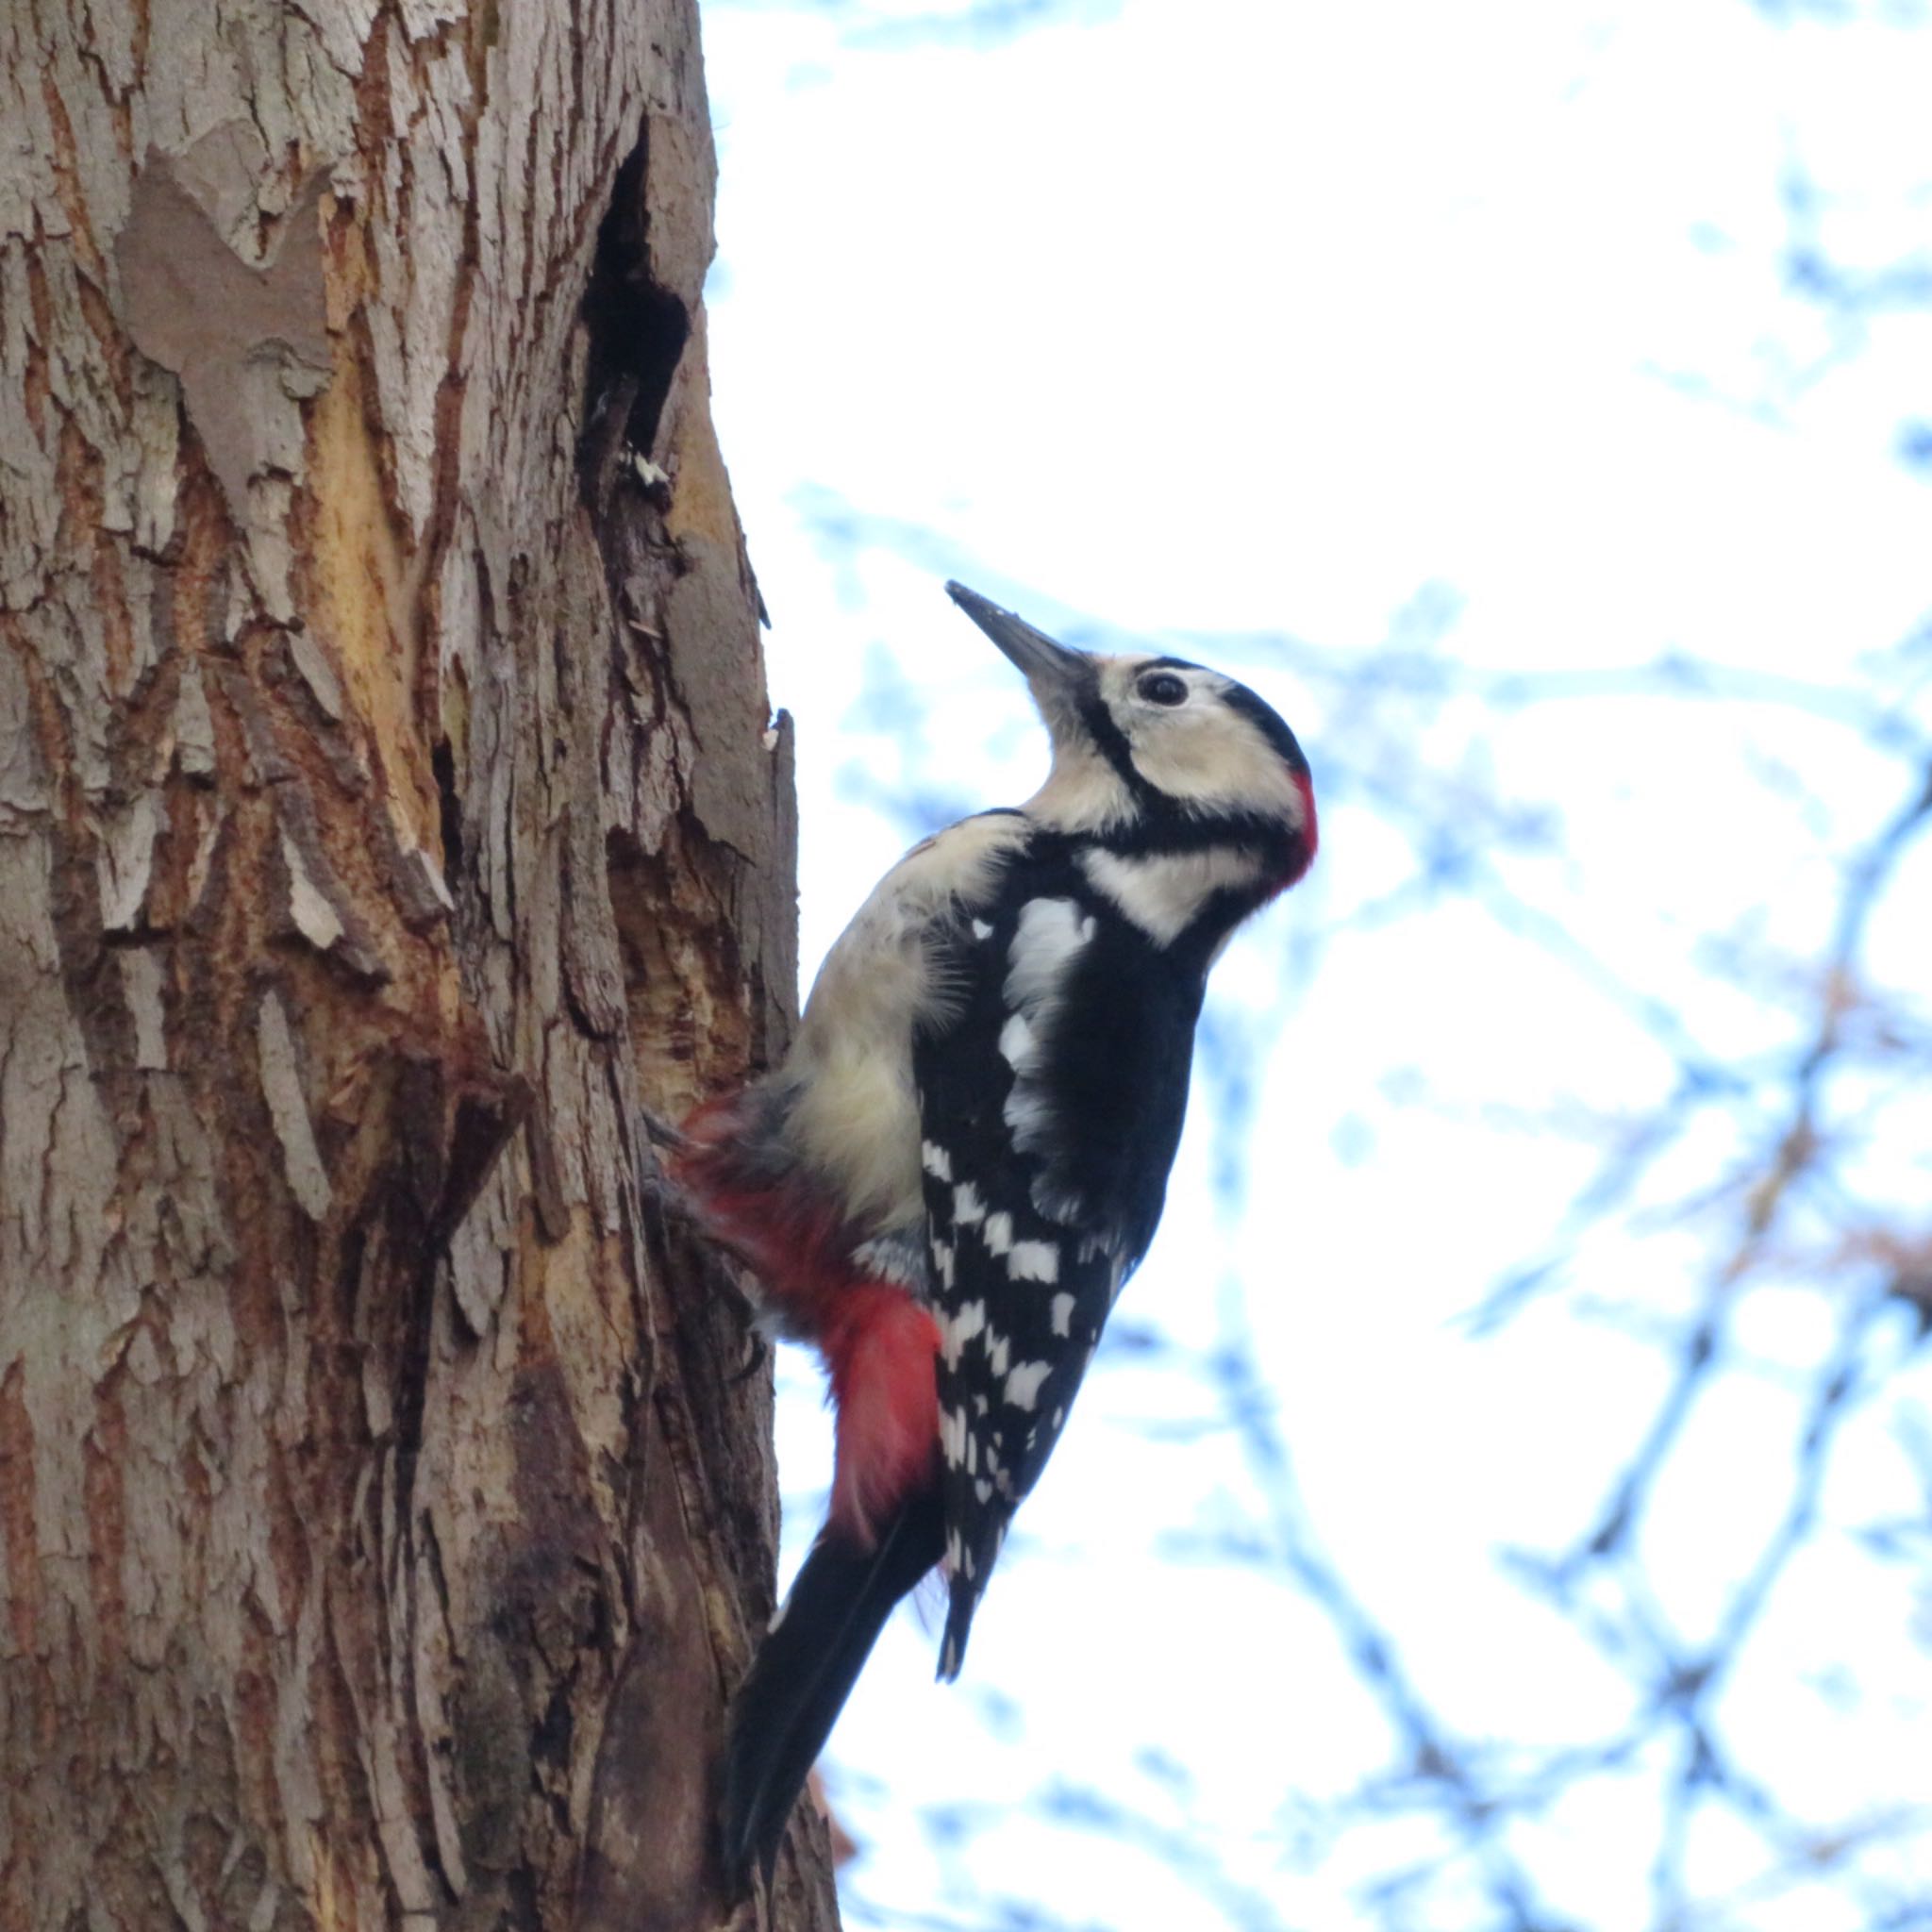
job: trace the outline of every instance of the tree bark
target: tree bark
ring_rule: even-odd
[[[711,1778],[724,1697],[768,1609],[775,1512],[769,1395],[725,1280],[681,1235],[637,1124],[640,1101],[668,1111],[779,1050],[795,998],[789,743],[767,720],[753,585],[709,420],[702,308],[714,167],[691,0],[16,0],[0,14],[0,1927],[713,1926],[731,1919],[711,1850]],[[822,1828],[782,1864],[774,1924],[835,1924]]]

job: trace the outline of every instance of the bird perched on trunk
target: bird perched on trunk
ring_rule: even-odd
[[[1024,806],[976,814],[920,842],[885,876],[825,958],[789,1057],[774,1073],[693,1114],[673,1166],[704,1225],[757,1275],[773,1326],[820,1351],[838,1416],[830,1513],[734,1701],[722,1822],[728,1865],[770,1869],[793,1803],[891,1609],[928,1571],[942,1563],[950,1595],[938,1671],[951,1679],[1010,1520],[1050,1456],[1119,1291],[1153,1239],[1182,1126],[1196,1022],[1208,972],[1236,925],[1303,875],[1316,853],[1317,821],[1308,766],[1289,725],[1252,691],[1218,672],[1171,657],[1091,655],[1068,648],[958,583],[949,593],[1025,676],[1053,744],[1050,776]]]

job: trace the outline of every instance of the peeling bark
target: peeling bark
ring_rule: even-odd
[[[0,25],[0,1926],[748,1926],[721,1892],[708,1825],[724,1699],[769,1607],[775,1508],[768,1375],[741,1375],[749,1345],[729,1284],[665,1215],[637,1107],[672,1110],[781,1049],[795,1002],[790,740],[767,719],[753,584],[709,418],[702,306],[714,170],[691,0],[24,0]],[[808,1824],[782,1863],[772,1925],[834,1926],[824,1834]]]

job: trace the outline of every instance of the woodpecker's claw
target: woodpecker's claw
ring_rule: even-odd
[[[729,1386],[738,1386],[758,1373],[770,1357],[770,1349],[758,1324],[761,1300],[746,1288],[738,1260],[714,1237],[689,1193],[659,1167],[638,1174],[639,1191],[663,1220],[692,1244],[708,1279],[734,1304],[744,1324],[750,1345],[744,1363],[727,1378]],[[640,1119],[653,1146],[665,1145],[677,1152],[691,1143],[678,1128],[647,1109],[639,1108]]]
[[[726,1379],[728,1387],[737,1388],[750,1380],[761,1371],[770,1359],[772,1351],[769,1344],[752,1318],[756,1315],[747,1299],[748,1330],[747,1335],[749,1345],[744,1365]]]
[[[689,1139],[676,1124],[647,1108],[641,1107],[637,1109],[640,1122],[654,1147],[667,1148],[675,1153],[683,1153],[691,1144]]]

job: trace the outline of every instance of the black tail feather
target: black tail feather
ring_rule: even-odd
[[[733,1704],[725,1764],[722,1824],[726,1869],[742,1875],[755,1858],[768,1882],[791,1808],[892,1607],[939,1561],[943,1549],[943,1506],[937,1486],[911,1498],[867,1553],[823,1531],[796,1577],[779,1620],[767,1634]]]

